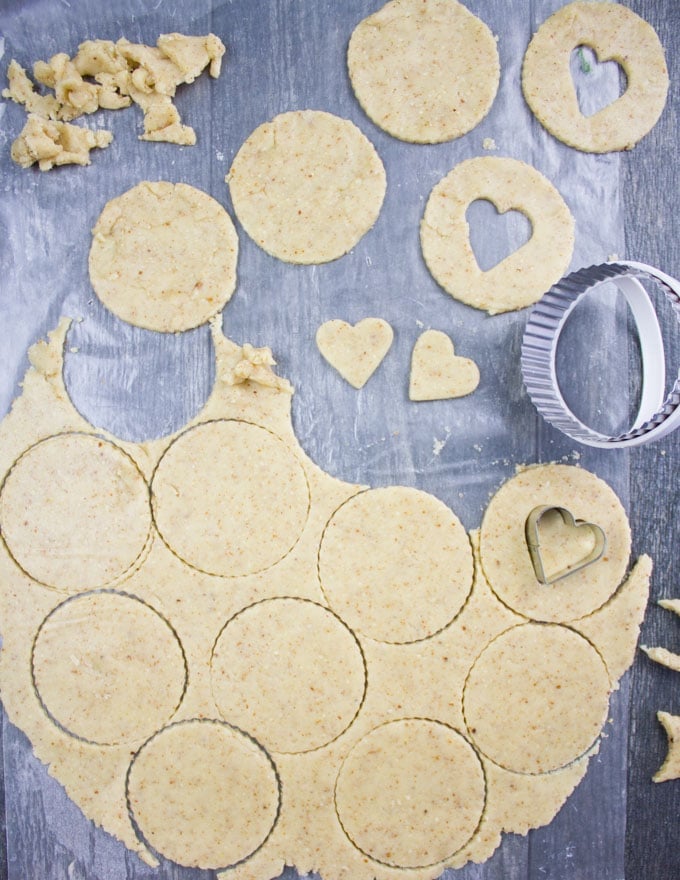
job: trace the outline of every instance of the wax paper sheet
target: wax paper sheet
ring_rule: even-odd
[[[65,377],[74,404],[91,422],[123,438],[138,440],[172,433],[200,409],[213,380],[212,347],[207,327],[174,336],[129,327],[102,307],[89,284],[87,260],[92,228],[106,201],[142,180],[185,181],[211,194],[234,216],[224,177],[239,146],[256,126],[284,110],[323,109],[354,121],[374,144],[387,170],[387,197],[376,225],[346,257],[322,266],[291,266],[266,255],[237,224],[240,241],[237,291],[224,311],[224,331],[236,341],[271,346],[280,372],[294,384],[293,420],[302,447],[323,469],[346,480],[374,485],[405,484],[432,492],[453,508],[468,529],[478,526],[491,494],[520,464],[552,460],[580,463],[607,479],[625,503],[628,495],[626,453],[588,450],[556,432],[538,417],[523,388],[518,357],[527,311],[491,317],[452,300],[431,277],[419,252],[419,223],[431,188],[458,162],[476,155],[508,156],[532,163],[558,187],[577,220],[573,269],[623,254],[618,155],[585,155],[556,142],[533,118],[520,93],[521,58],[533,31],[562,3],[558,0],[470,0],[465,4],[497,34],[501,65],[500,88],[490,113],[472,132],[452,142],[430,146],[407,144],[390,137],[368,120],[353,95],[344,63],[348,38],[359,20],[381,7],[381,0],[196,0],[118,0],[5,0],[0,6],[0,69],[15,57],[25,68],[62,50],[72,55],[85,38],[127,39],[153,43],[161,32],[218,33],[229,49],[218,81],[203,77],[180,90],[176,102],[185,122],[194,126],[199,140],[194,148],[142,142],[139,108],[100,113],[86,123],[114,131],[112,147],[93,152],[89,168],[64,168],[44,174],[11,164],[8,148],[25,121],[22,107],[0,103],[0,227],[1,281],[0,412],[6,413],[28,365],[26,350],[65,314],[76,319],[67,339]],[[3,732],[9,878],[198,878],[204,874],[164,863],[153,871],[106,834],[92,827],[32,755],[26,738],[5,721]],[[623,876],[627,686],[612,700],[612,723],[586,778],[553,823],[525,838],[509,836],[489,863],[446,874],[452,878],[562,876],[588,858],[588,876],[614,880]],[[395,341],[383,364],[363,389],[356,392],[323,360],[313,341],[318,325],[333,317],[353,322],[367,316],[383,317],[394,327]],[[475,393],[459,400],[413,403],[408,398],[410,355],[417,337],[428,327],[448,332],[460,354],[476,359],[482,379]],[[596,345],[586,332],[570,336],[575,362],[589,361],[588,376],[612,369],[624,377],[629,363],[625,346],[618,345],[625,320],[617,307],[598,310]],[[520,218],[503,217],[481,204],[471,213],[472,238],[480,264],[503,257],[526,233]],[[618,70],[575,56],[573,68],[586,104],[614,98],[619,91]],[[614,423],[629,404],[623,396],[611,395],[603,403]]]

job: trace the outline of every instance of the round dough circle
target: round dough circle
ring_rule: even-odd
[[[13,558],[30,577],[47,586],[74,592],[109,584],[128,571],[140,557],[148,541],[151,525],[148,488],[136,464],[123,450],[109,442],[93,435],[71,433],[54,436],[39,442],[24,453],[15,463],[6,478],[0,494],[0,518],[4,540]]]
[[[582,151],[598,153],[632,148],[655,125],[665,105],[669,82],[663,48],[655,31],[649,24],[625,6],[609,2],[573,2],[562,7],[541,25],[528,46],[522,67],[522,87],[527,102],[541,124],[559,140]],[[614,60],[621,65],[627,77],[627,89],[617,100],[591,116],[581,114],[570,67],[572,50],[583,45],[593,48],[600,62]]]
[[[249,606],[227,622],[216,643],[211,664],[212,686],[216,703],[224,719],[250,732],[271,751],[297,753],[320,748],[340,736],[354,720],[363,700],[366,684],[366,674],[363,656],[355,636],[335,614],[315,602],[298,598],[274,598]]]
[[[463,698],[465,719],[471,738],[483,754],[499,765],[511,771],[528,774],[546,773],[562,767],[583,755],[595,742],[606,720],[611,685],[605,664],[596,649],[582,636],[564,626],[529,623],[517,626],[501,634],[482,651],[473,665],[466,682]]]
[[[523,308],[537,301],[565,272],[571,259],[574,242],[574,219],[558,190],[535,168],[518,160],[498,157],[478,157],[461,162],[434,187],[428,199],[420,229],[421,247],[426,264],[437,282],[453,297],[467,304],[494,314]],[[480,199],[491,201],[500,213],[515,209],[524,214],[532,224],[532,235],[526,243],[491,269],[484,271],[480,269],[471,246],[466,211],[472,202]]]
[[[380,212],[386,188],[385,169],[372,144],[352,122],[323,111],[304,110],[284,113],[261,125],[250,135],[238,151],[227,177],[236,214],[249,236],[268,253],[284,261],[303,264],[322,263],[339,258],[350,250],[374,224]]]
[[[358,849],[376,861],[399,868],[421,868],[436,864],[458,852],[476,832],[485,807],[486,791],[484,771],[479,757],[464,737],[443,723],[422,719],[404,719],[385,724],[373,730],[356,744],[341,767],[336,783],[335,798],[338,818],[347,836]]]
[[[469,539],[461,523],[448,507],[429,493],[406,487],[392,487],[365,491],[351,498],[335,512],[326,526],[319,552],[319,574],[323,592],[332,608],[356,631],[375,640],[399,644],[422,640],[438,632],[453,620],[465,603],[472,585],[473,565]]]
[[[208,574],[233,577],[257,573],[275,565],[294,547],[305,525],[310,502],[308,485],[303,468],[290,446],[270,431],[252,423],[236,420],[220,420],[201,424],[184,432],[168,448],[159,462],[152,481],[152,504],[156,526],[166,544],[184,562]]]
[[[166,727],[146,742],[133,758],[128,771],[126,783],[127,802],[138,836],[155,852],[183,866],[217,870],[227,868],[246,860],[263,845],[276,824],[280,806],[280,785],[275,765],[265,750],[247,734],[222,722],[193,719]]]
[[[351,36],[348,49],[348,70],[356,97],[371,120],[394,137],[417,143],[437,143],[454,139],[473,129],[489,111],[497,92],[500,74],[499,57],[495,39],[488,26],[456,0],[392,0],[377,12],[360,22]]]
[[[551,464],[532,467],[522,471],[502,486],[492,499],[483,517],[480,534],[480,550],[482,567],[490,586],[503,603],[522,615],[539,621],[566,622],[581,618],[602,606],[615,591],[624,577],[630,552],[631,538],[627,517],[619,499],[607,484],[590,472],[572,466]],[[548,586],[537,580],[526,543],[525,522],[531,511],[538,506],[563,507],[577,519],[593,523],[603,529],[607,540],[606,552],[598,562]],[[559,543],[559,532],[554,541]],[[568,543],[564,552],[569,553]]]
[[[93,230],[93,239],[89,256],[89,269],[92,286],[103,304],[124,321],[147,329],[169,332],[183,331],[202,324],[219,312],[231,297],[236,285],[238,238],[232,221],[222,206],[207,194],[187,184],[161,181],[141,183],[106,204]]]
[[[32,674],[36,692],[47,714],[68,733],[96,744],[112,745],[145,739],[170,719],[178,707],[186,686],[187,672],[184,654],[177,635],[165,619],[141,600],[129,595],[109,592],[99,592],[80,595],[67,600],[52,611],[40,626],[32,651]]]

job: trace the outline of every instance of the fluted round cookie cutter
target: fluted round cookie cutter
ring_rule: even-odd
[[[581,269],[564,277],[550,289],[533,308],[526,325],[521,352],[521,367],[525,386],[533,403],[544,418],[568,436],[586,445],[603,448],[617,448],[637,446],[660,439],[680,426],[680,372],[668,396],[664,397],[666,378],[663,340],[657,312],[650,294],[641,283],[641,279],[654,282],[664,292],[680,324],[680,282],[655,268],[639,262],[621,261]],[[638,413],[631,428],[615,436],[608,436],[589,427],[576,417],[563,398],[557,375],[556,355],[559,337],[568,316],[579,300],[600,284],[607,281],[614,282],[627,301],[638,332],[642,366],[642,382]]]

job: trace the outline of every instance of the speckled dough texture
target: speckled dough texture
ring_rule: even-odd
[[[147,329],[169,332],[183,331],[203,324],[220,311],[234,293],[239,240],[230,217],[219,203],[202,191],[183,183],[149,182],[144,181],[107,203],[95,224],[89,258],[89,272],[92,285],[99,298],[117,316],[130,323]]]
[[[393,341],[393,329],[384,319],[368,317],[353,325],[338,319],[327,321],[318,328],[316,335],[316,343],[320,352],[327,362],[337,370],[344,379],[357,389],[362,388],[378,367],[386,355]]]
[[[372,144],[352,122],[324,111],[303,110],[284,113],[261,125],[248,137],[237,153],[227,177],[235,212],[244,229],[257,244],[273,256],[290,263],[313,264],[335,260],[351,250],[377,220],[386,190],[386,175],[381,161]]]
[[[480,378],[479,369],[473,360],[456,355],[453,343],[447,334],[436,330],[427,330],[417,340],[412,353],[409,392],[410,399],[416,401],[424,401],[453,398],[465,396],[473,392],[479,384]]]
[[[574,219],[562,196],[549,180],[533,167],[516,159],[493,157],[478,157],[461,162],[433,188],[426,206],[420,229],[422,252],[429,270],[440,285],[453,297],[467,304],[494,314],[523,308],[536,302],[565,272],[571,259],[574,242]],[[466,212],[471,203],[479,199],[489,200],[501,214],[514,209],[526,215],[532,225],[532,235],[524,245],[487,271],[480,269],[471,246]]]
[[[144,443],[123,442],[92,427],[74,410],[62,379],[67,320],[32,350],[21,394],[0,426],[0,601],[0,686],[5,710],[83,813],[153,866],[161,856],[180,865],[216,871],[225,880],[272,880],[288,864],[330,880],[434,880],[447,868],[488,859],[506,832],[521,833],[548,824],[585,773],[606,716],[610,693],[633,658],[648,592],[651,561],[643,556],[626,577],[630,537],[625,514],[611,489],[587,471],[562,464],[524,470],[497,491],[479,532],[467,533],[453,511],[433,495],[405,485],[371,489],[342,482],[320,471],[300,449],[290,424],[291,387],[273,373],[271,351],[229,341],[212,319],[217,380],[203,410],[177,434]],[[535,583],[522,527],[526,511],[554,502],[601,525],[610,540],[610,555],[555,588]],[[583,546],[553,528],[540,532],[541,541],[560,567]]]
[[[544,22],[533,37],[526,51],[522,71],[522,87],[527,102],[537,118],[548,131],[563,142],[582,151],[598,153],[630,149],[655,125],[665,105],[669,82],[663,48],[654,29],[634,12],[620,4],[607,2],[573,2],[562,7]],[[580,109],[570,68],[571,53],[581,45],[594,49],[599,62],[616,61],[626,74],[627,85],[620,97],[591,116],[584,116]]]
[[[394,137],[417,143],[436,143],[454,139],[473,129],[489,111],[497,91],[500,73],[498,51],[494,37],[488,26],[456,0],[392,0],[377,12],[360,22],[353,32],[348,47],[348,70],[355,94],[366,113],[374,122]]]

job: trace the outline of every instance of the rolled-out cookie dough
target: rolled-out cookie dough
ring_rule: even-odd
[[[286,262],[306,264],[327,262],[340,257],[350,250],[374,224],[381,209],[386,187],[385,169],[372,144],[352,122],[323,111],[304,110],[284,113],[261,125],[248,137],[237,153],[226,179],[229,185],[236,215],[251,238],[268,253]]]
[[[360,389],[373,374],[388,352],[393,340],[393,330],[387,322],[379,318],[365,318],[353,326],[344,321],[337,319],[326,322],[319,327],[316,334],[317,347],[324,358],[339,372],[341,376],[355,388]]]
[[[632,148],[655,125],[665,105],[669,82],[663,48],[654,29],[631,10],[615,2],[583,2],[579,0],[561,7],[542,24],[530,42],[525,55],[522,70],[522,87],[527,102],[537,118],[548,131],[563,142],[582,151],[598,153]],[[627,88],[617,100],[589,117],[581,113],[570,68],[572,50],[585,45],[594,50],[600,62],[612,60],[621,65],[627,77]]]
[[[79,591],[93,546],[107,548],[106,535],[83,546],[60,537],[71,560],[58,587],[41,585],[0,541],[0,689],[9,719],[25,731],[37,755],[84,813],[150,863],[161,857],[185,866],[216,870],[226,880],[271,880],[288,864],[330,880],[435,879],[446,869],[488,859],[506,832],[524,833],[549,822],[586,771],[610,691],[632,658],[649,585],[650,561],[645,556],[618,590],[627,560],[627,523],[619,502],[597,477],[567,465],[534,468],[507,483],[492,501],[479,534],[467,534],[452,510],[428,493],[400,486],[369,490],[336,480],[316,467],[297,444],[290,420],[291,388],[273,373],[270,353],[230,342],[212,320],[217,381],[203,410],[178,434],[138,445],[103,437],[74,410],[63,383],[63,349],[68,322],[32,349],[20,396],[0,426],[0,476],[5,475],[0,515],[2,535],[52,509],[67,518],[74,535],[88,532],[88,518],[99,502],[104,523],[139,494],[141,510],[120,522],[124,538],[107,577],[125,570],[107,590]],[[524,509],[553,502],[598,522],[607,532],[615,562],[599,561],[557,597],[557,623],[526,622],[533,610],[514,595],[516,565],[525,573],[528,553],[522,526]],[[40,451],[62,449],[66,472],[87,489],[82,510],[72,504],[70,482],[48,481]],[[149,522],[148,495],[153,495],[152,541],[133,563],[131,557]],[[102,447],[110,479],[95,480]],[[548,595],[560,589],[529,583],[529,599],[538,587]],[[32,547],[33,556],[42,556],[43,539]]]
[[[99,298],[117,316],[134,325],[164,332],[175,332],[190,329],[207,321],[222,309],[235,290],[238,238],[230,217],[219,203],[202,191],[183,183],[149,182],[145,181],[107,203],[95,224],[89,258],[89,272],[92,285]]]
[[[393,0],[359,23],[350,39],[348,49],[348,67],[353,89],[364,110],[375,123],[395,137],[417,143],[436,143],[457,138],[474,128],[489,111],[498,87],[500,70],[497,46],[493,35],[487,25],[456,0]]]
[[[543,175],[530,165],[514,159],[487,156],[470,159],[459,164],[434,187],[427,202],[420,229],[420,239],[425,262],[437,282],[453,297],[467,304],[494,314],[523,308],[535,302],[563,275],[571,259],[574,241],[574,219],[559,192]],[[480,269],[471,246],[466,214],[469,204],[478,199],[488,200],[501,212],[516,210],[526,215],[532,226],[532,235],[524,245],[486,272]]]

